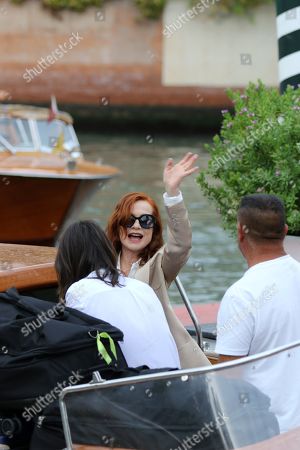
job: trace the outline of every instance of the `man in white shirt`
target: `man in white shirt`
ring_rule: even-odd
[[[249,267],[244,276],[230,287],[223,297],[218,315],[216,352],[220,354],[220,362],[231,360],[245,356],[252,355],[300,340],[300,264],[284,252],[283,241],[288,229],[285,223],[285,214],[283,202],[273,195],[255,194],[243,197],[238,212],[237,235],[239,248],[247,262]],[[271,410],[276,414],[282,432],[300,425],[300,398],[299,394],[300,378],[300,355],[299,348],[284,354],[258,361],[251,367],[245,368],[243,375],[245,379],[255,385],[271,398]]]

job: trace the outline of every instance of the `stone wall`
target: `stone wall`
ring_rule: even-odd
[[[59,102],[67,104],[109,105],[189,106],[219,107],[227,103],[224,87],[230,83],[230,77],[226,75],[224,85],[210,80],[211,74],[207,71],[205,80],[195,72],[195,51],[198,47],[197,39],[205,39],[205,35],[192,34],[195,38],[186,46],[188,37],[194,30],[197,21],[191,21],[169,39],[163,33],[165,25],[174,17],[174,8],[172,2],[166,10],[162,21],[150,21],[142,18],[131,0],[116,0],[107,2],[102,10],[91,8],[82,14],[66,11],[55,16],[42,8],[37,0],[30,0],[20,6],[12,5],[8,0],[1,1],[0,15],[0,89],[11,91],[13,102],[47,102],[51,94],[55,94]],[[224,48],[220,44],[217,31],[220,25],[215,21],[216,35],[215,43],[209,43],[214,46],[217,59],[219,48],[223,58],[232,58],[232,49],[228,47],[228,54],[224,55]],[[206,72],[207,59],[199,58],[196,71]],[[265,31],[273,41],[274,26],[269,31],[270,21],[268,19]],[[182,9],[184,4],[181,0],[176,6]],[[255,35],[255,22],[253,22],[253,31]],[[275,71],[273,60],[271,70]],[[255,78],[255,69],[251,77]]]
[[[186,0],[175,0],[169,2],[164,15],[163,80],[164,84],[170,86],[193,86],[197,84],[203,87],[243,87],[251,81],[262,80],[268,85],[278,86],[278,53],[275,4],[262,6],[254,10],[252,17],[239,17],[228,15],[221,18],[212,14],[212,8],[196,8],[187,7]],[[207,5],[211,4],[213,0],[207,1]]]

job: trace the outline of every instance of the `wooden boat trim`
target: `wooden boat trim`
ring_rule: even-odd
[[[49,120],[49,108],[38,107],[26,105],[12,104],[8,105],[2,105],[0,109],[0,115],[4,115],[8,117],[15,118],[19,118],[28,120],[32,119],[33,120]],[[66,112],[62,111],[58,111],[55,115],[55,119],[61,120],[67,124],[73,124],[73,119],[71,115]]]
[[[45,154],[41,152],[19,152],[12,155],[6,152],[0,155],[0,175],[5,176],[13,176],[46,178],[53,178],[84,179],[107,179],[121,172],[114,166],[97,164],[80,158],[74,160],[70,157],[64,159],[61,154]]]
[[[210,363],[214,365],[219,363],[219,356],[218,354],[213,352],[205,351],[205,354],[208,359],[209,359]]]
[[[54,267],[54,263],[57,249],[53,247],[31,246],[27,245],[9,244],[0,244],[0,291],[2,292],[11,287],[15,287],[20,290],[25,289],[30,289],[47,286],[53,286],[57,285],[57,277]]]
[[[39,265],[23,268],[8,270],[0,272],[0,292],[4,291],[11,287],[15,287],[19,290],[29,289],[33,289],[45,286],[53,286],[57,285],[57,278],[53,263],[49,263],[44,265]]]
[[[19,168],[8,170],[1,170],[1,164],[0,166],[0,176],[20,177],[43,178],[47,178],[56,179],[54,178],[62,179],[60,178],[67,179],[76,179],[91,180],[95,180],[99,179],[100,180],[104,179],[106,180],[111,178],[119,174],[119,171],[115,170],[113,173],[101,174],[102,173],[92,175],[87,173],[80,172],[76,173],[70,173],[63,169],[59,171],[60,170],[53,171],[41,170],[37,170],[19,169]]]

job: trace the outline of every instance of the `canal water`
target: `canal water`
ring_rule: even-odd
[[[79,134],[79,138],[84,153],[87,159],[113,165],[121,170],[121,175],[107,183],[105,187],[98,191],[81,213],[80,217],[96,219],[104,228],[110,214],[119,198],[125,193],[135,191],[144,191],[153,197],[159,205],[165,223],[166,216],[164,210],[162,195],[164,191],[162,176],[164,164],[168,157],[172,157],[177,161],[188,151],[199,153],[199,163],[200,169],[207,166],[208,155],[204,149],[203,144],[211,141],[211,136],[191,137],[180,137],[172,136],[168,137],[147,135],[121,136],[116,137],[91,134]],[[195,181],[195,177],[189,177],[182,183],[182,190],[189,213],[193,231],[193,249],[188,262],[181,272],[180,277],[192,302],[203,303],[220,301],[226,289],[243,274],[246,268],[244,261],[237,248],[235,239],[222,229],[220,219],[214,206],[203,195]],[[176,287],[172,286],[170,290],[170,297],[173,303],[180,302]]]

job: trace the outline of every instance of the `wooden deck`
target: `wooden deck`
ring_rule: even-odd
[[[8,244],[0,244],[0,291],[4,291],[13,286],[20,290],[25,289],[54,285],[58,282],[54,268],[54,262],[56,254],[56,249],[52,247],[45,247],[24,245]]]

